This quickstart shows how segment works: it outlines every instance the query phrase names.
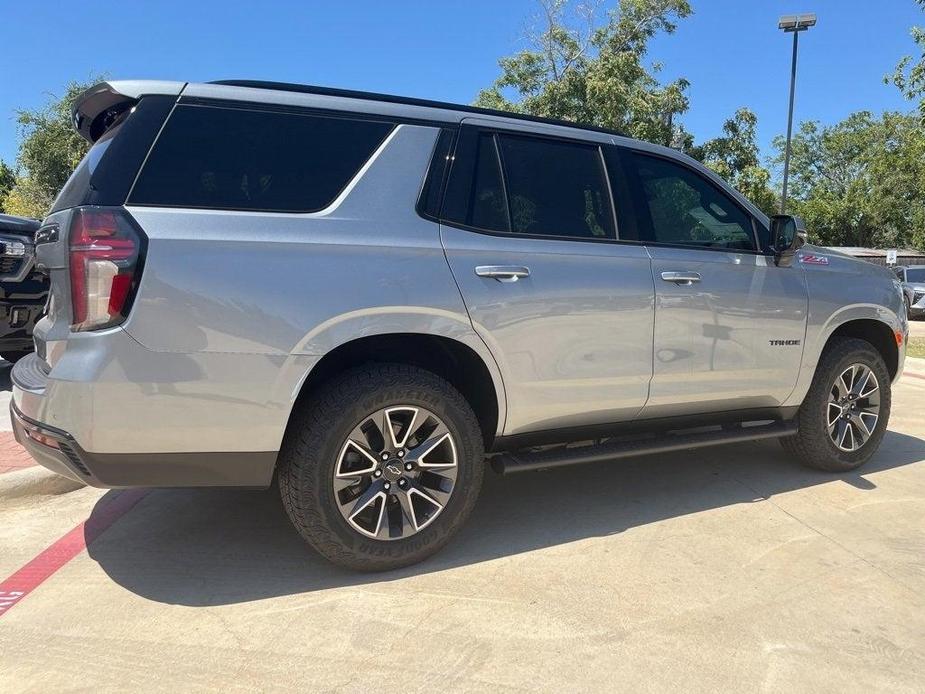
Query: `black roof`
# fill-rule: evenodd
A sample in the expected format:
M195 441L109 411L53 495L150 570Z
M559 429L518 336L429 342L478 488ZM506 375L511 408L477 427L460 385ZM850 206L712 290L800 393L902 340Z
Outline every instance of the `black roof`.
M302 93L376 101L458 111L475 114L512 118L531 122L576 128L625 137L625 133L588 124L485 108L447 102L362 91L270 81L248 80L217 80L209 83L222 85Z

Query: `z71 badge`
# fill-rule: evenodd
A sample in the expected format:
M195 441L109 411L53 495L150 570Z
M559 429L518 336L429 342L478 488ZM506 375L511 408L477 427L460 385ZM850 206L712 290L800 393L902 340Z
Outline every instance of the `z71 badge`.
M828 257L814 254L802 254L800 257L800 262L803 263L821 265L828 265L829 261Z

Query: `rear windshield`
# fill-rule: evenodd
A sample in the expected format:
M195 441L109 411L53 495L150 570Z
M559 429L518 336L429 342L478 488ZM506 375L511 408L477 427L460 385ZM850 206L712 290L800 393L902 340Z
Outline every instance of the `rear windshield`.
M394 127L392 123L354 118L200 105L178 105L157 141L131 193L130 203L140 205L237 210L289 212L310 212L326 208L346 186Z

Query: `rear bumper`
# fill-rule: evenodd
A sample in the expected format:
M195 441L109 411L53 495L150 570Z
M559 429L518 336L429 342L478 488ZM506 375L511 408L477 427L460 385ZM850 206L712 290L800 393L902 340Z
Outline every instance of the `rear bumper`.
M10 412L15 438L39 464L51 471L87 485L100 488L224 486L237 487L267 488L266 470L275 468L277 452L133 454L94 454L83 450L70 434L29 419L11 403Z
M11 402L10 413L14 437L30 454L37 463L56 473L76 481L92 485L91 475L80 462L79 456L72 459L68 454L69 447L74 444L73 439L65 432L43 426L28 419L17 410Z
M132 417L113 417L106 408L99 407L100 392L107 393L105 384L67 381L50 376L38 356L33 353L16 363L11 373L13 388L11 416L15 437L39 464L57 473L91 486L103 488L223 486L234 487L266 488L271 481L279 451L177 451L177 441L165 440L166 452L121 450L106 452L88 450L86 442L105 437L94 435L96 429L108 434L117 427L124 438L136 434L141 441L150 432L152 412L144 407L153 399L137 392L138 386L126 378L125 386L136 390L133 398L121 398L121 409ZM186 424L192 428L215 404L200 397L190 399L196 408L183 408L183 399L174 397L174 407L183 409L193 421Z

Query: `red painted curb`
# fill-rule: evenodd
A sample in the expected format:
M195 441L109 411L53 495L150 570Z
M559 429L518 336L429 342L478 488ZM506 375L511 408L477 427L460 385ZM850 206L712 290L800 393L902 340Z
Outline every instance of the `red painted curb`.
M142 499L149 491L137 489L120 492L114 499L103 506L88 520L81 523L51 545L0 584L0 618L9 610L81 552Z
M908 377L906 376L920 379L925 380L925 375L923 375L915 373L904 372L901 378Z

